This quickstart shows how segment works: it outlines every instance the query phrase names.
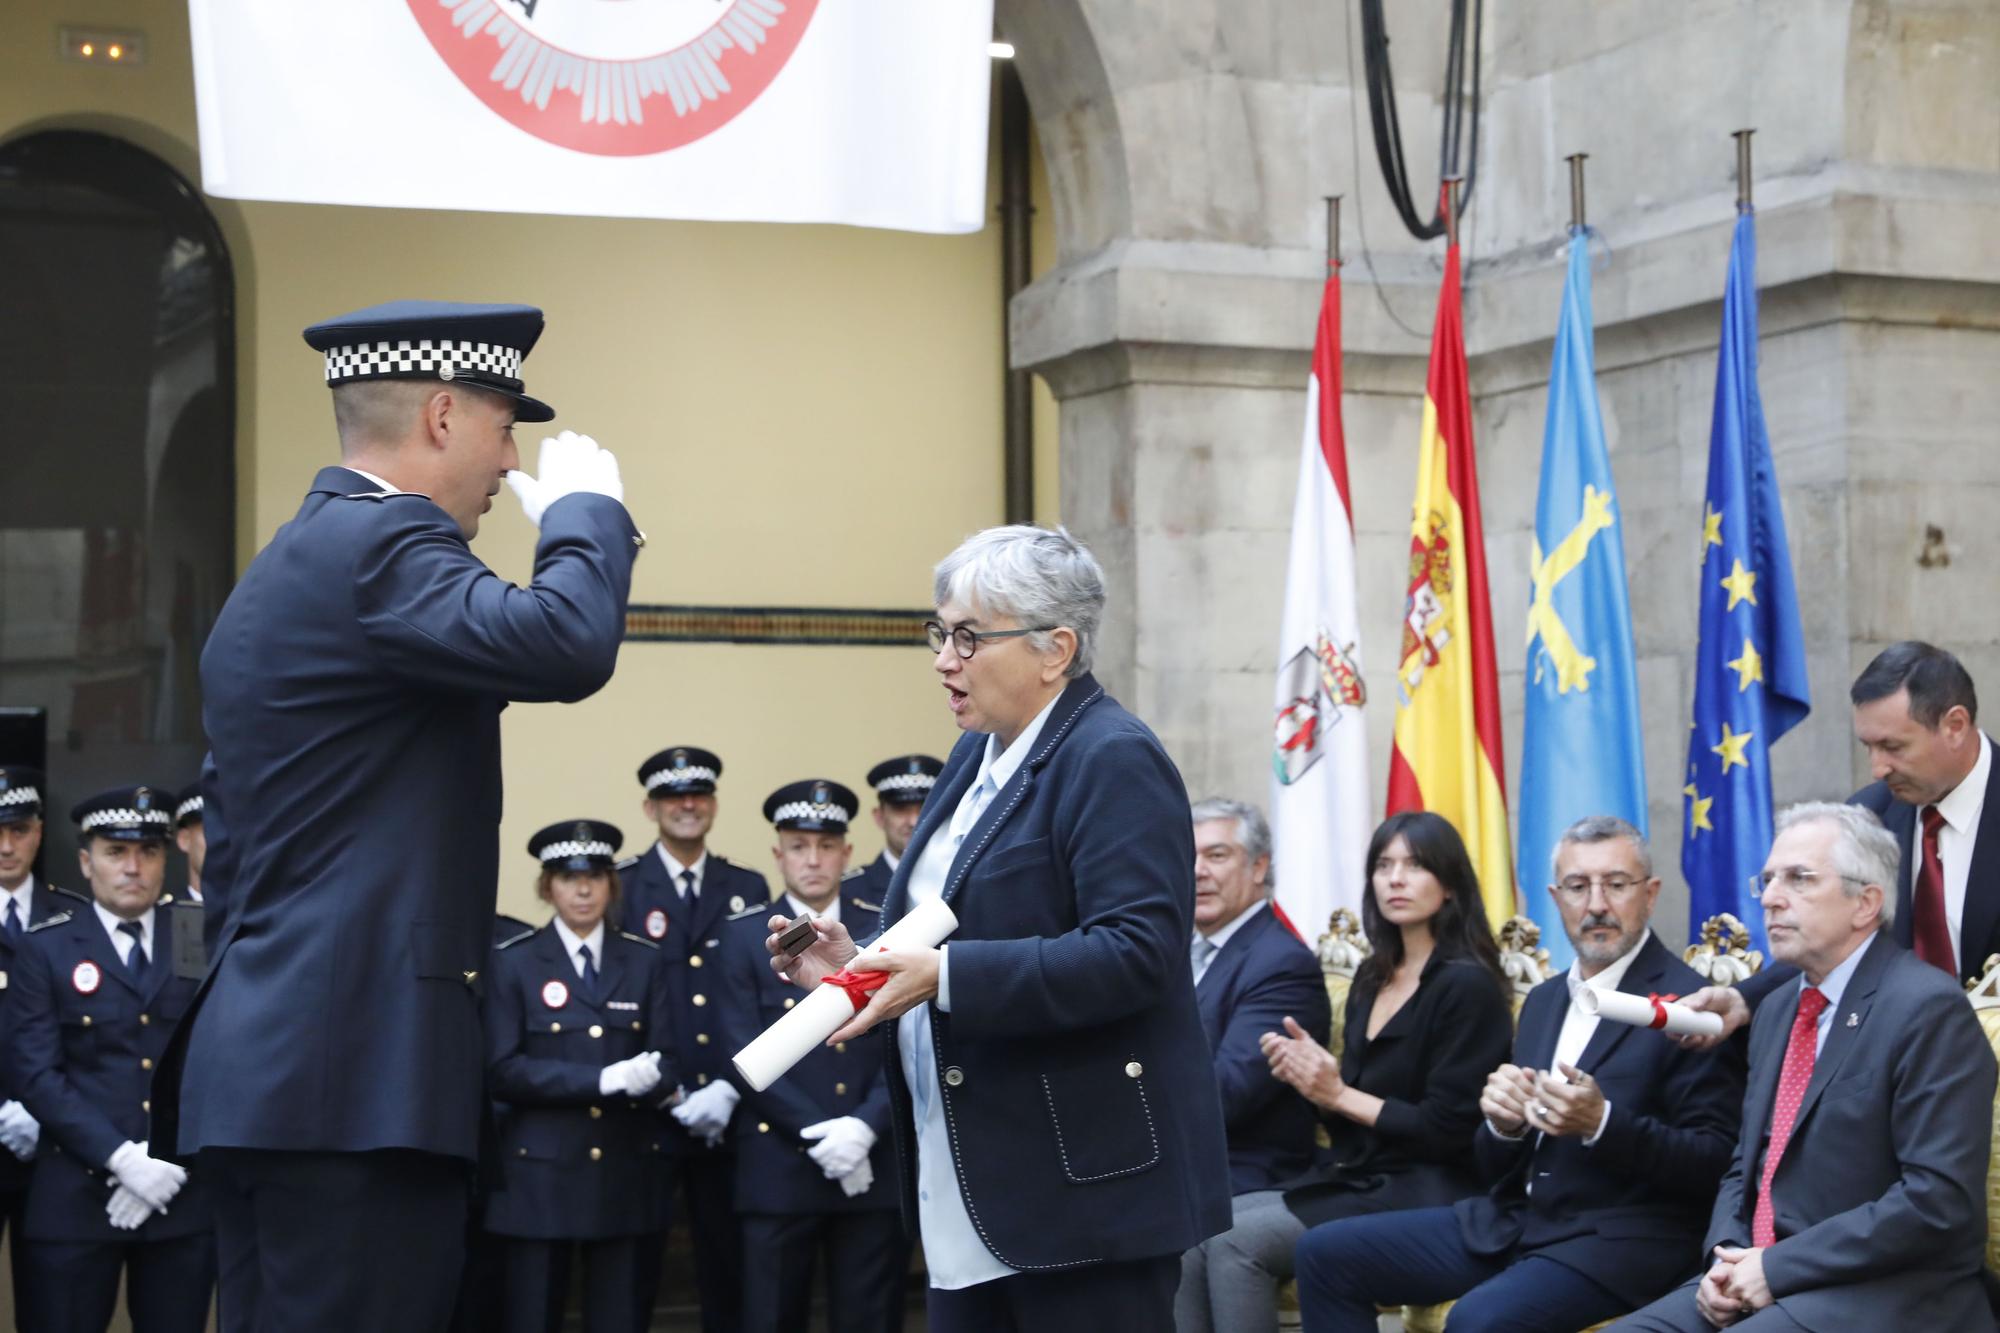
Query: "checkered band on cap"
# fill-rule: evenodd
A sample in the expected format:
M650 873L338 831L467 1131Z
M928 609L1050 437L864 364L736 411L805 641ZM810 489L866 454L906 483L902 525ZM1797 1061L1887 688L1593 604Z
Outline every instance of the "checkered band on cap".
M332 348L325 353L327 383L338 384L367 378L435 373L440 379L450 380L460 373L471 372L519 382L524 352L494 343L429 339L373 342Z
M0 793L0 807L41 802L41 798L37 789L31 786L13 787Z
M615 853L611 843L600 841L555 841L543 847L539 855L542 861L547 862L578 856L599 856L609 858Z
M95 811L84 816L79 825L80 831L86 833L105 825L157 825L163 828L171 825L172 819L164 809L150 809L142 811L124 808L115 808Z
M203 811L204 807L204 798L198 794L180 803L174 813L174 820L177 822L191 814Z
M777 806L772 815L772 822L777 825L790 820L811 819L824 821L851 822L852 813L842 806L830 803L796 801Z
M876 784L876 791L881 792L917 790L927 792L935 786L936 778L925 773L891 775Z
M662 769L647 776L643 785L649 790L655 787L671 783L684 783L698 781L716 782L720 776L714 768L691 765L682 767Z

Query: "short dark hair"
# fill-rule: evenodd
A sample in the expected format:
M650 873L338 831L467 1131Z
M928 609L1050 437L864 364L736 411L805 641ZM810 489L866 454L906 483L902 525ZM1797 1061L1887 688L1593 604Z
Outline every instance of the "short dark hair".
M1977 722L1977 702L1973 679L1952 653L1921 641L1901 641L1883 650L1857 677L1850 690L1850 702L1856 706L1893 696L1898 690L1908 690L1910 716L1928 729L1935 730L1943 716L1954 706L1964 706L1969 720Z

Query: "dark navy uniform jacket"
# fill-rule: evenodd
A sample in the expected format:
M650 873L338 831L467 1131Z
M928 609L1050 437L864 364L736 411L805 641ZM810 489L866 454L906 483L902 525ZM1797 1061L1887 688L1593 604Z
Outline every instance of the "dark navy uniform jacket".
M154 1214L135 1233L113 1229L105 1213L114 1182L104 1165L121 1143L147 1141L153 1070L197 990L198 977L175 975L175 931L199 929L197 912L175 913L164 900L154 909L153 957L142 980L134 982L94 908L84 904L35 928L26 936L9 979L10 1057L21 1100L42 1128L22 1229L29 1238L50 1241L119 1243L176 1238L208 1230L212 1224L212 1204L198 1166L163 1214Z
M868 901L879 904L885 901L895 871L889 865L886 850L864 866L843 884L843 891L856 893Z
M766 878L710 852L702 869L700 896L691 909L681 898L654 844L638 857L620 865L622 930L657 942L665 959L674 1000L675 1031L680 1042L679 1077L689 1093L732 1074L735 1047L729 1047L720 1030L720 1008L736 998L718 976L724 921L735 912L768 906L772 897ZM704 1150L704 1144L672 1120L668 1128L679 1151Z
M1230 1226L1230 1201L1220 1098L1193 991L1190 961L1194 850L1185 786L1158 739L1086 674L1065 687L1029 754L970 830L949 869L943 896L960 923L948 942L952 1012L931 1011L944 1114L968 1211L985 1244L1004 1264L1030 1271L1177 1254ZM900 864L881 920L893 925L908 909L908 884L930 838L942 834L979 773L987 736L970 732L956 743ZM908 1216L916 1218L913 1104L899 1063L897 1023L884 1024Z
M484 567L444 511L422 495L382 495L357 472L323 468L298 513L254 560L221 611L201 658L205 729L213 750L202 781L209 848L203 886L221 923L212 966L187 1028L184 1078L169 1058L160 1089L155 1149L220 1147L345 1152L403 1147L472 1159L477 1152L484 1075L476 986L491 949L501 808L500 711L507 700L576 701L599 689L614 669L638 536L621 503L588 493L558 499L544 514L531 587L515 587Z
M20 1099L19 1085L13 1071L12 1060L4 1057L5 1043L13 1029L13 1013L8 1001L17 967L15 946L6 931L0 931L0 1102ZM36 878L27 927L31 928L63 913L90 907L88 899ZM9 1193L26 1188L34 1163L32 1159L24 1162L5 1149L0 1147L0 1193Z
M658 1105L677 1083L675 1043L665 969L657 946L606 929L595 1000L584 994L583 985L552 924L495 950L489 979L486 1048L492 1093L505 1109L500 1136L500 1188L487 1200L484 1227L491 1232L518 1237L596 1239L665 1231L670 1197L665 1114ZM661 1052L661 1088L644 1098L599 1093L602 1067L653 1050Z
M743 1096L732 1123L738 1146L734 1203L739 1212L784 1214L825 1213L900 1208L900 1194L890 1116L888 1082L883 1064L883 1027L835 1047L819 1046L761 1094L753 1091L731 1072ZM781 904L748 910L725 923L722 969L732 992L754 996L753 1003L731 1005L725 1016L726 1047L733 1055L792 1008L805 992L771 971L767 944L769 915L790 908ZM841 1116L855 1116L879 1135L870 1157L875 1182L870 1189L852 1199L806 1154L814 1144L799 1137L801 1128ZM879 903L850 892L859 876L842 884L841 921L857 940L879 933Z

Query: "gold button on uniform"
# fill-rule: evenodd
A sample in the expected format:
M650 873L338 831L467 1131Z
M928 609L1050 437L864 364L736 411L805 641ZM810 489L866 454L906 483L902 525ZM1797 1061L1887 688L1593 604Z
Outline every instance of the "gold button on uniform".
M697 1043L701 1045L708 1045L710 1039L708 1033L698 1033L695 1038Z
M759 1133L768 1133L770 1128L769 1124L766 1122L759 1122L757 1127Z
M597 1106L591 1106L589 1109L589 1114L592 1119L599 1119L603 1115L601 1108Z
M705 1086L708 1082L708 1076L704 1073L697 1073L697 1080L698 1086Z
M704 994L696 993L691 998L691 1003L698 1007L705 1006L706 1002L706 998Z
M93 1021L91 1016L87 1014L82 1017L81 1025L87 1027L91 1026Z
M141 1100L142 1112L150 1113L150 1100Z
M693 967L701 967L703 964L703 958L698 953L689 957L689 965Z
M836 1082L834 1089L836 1095L845 1095L847 1088L845 1082Z
M837 1053L845 1053L847 1049L847 1042L836 1042L835 1049Z
M592 1024L588 1030L588 1035L593 1038L601 1038L603 1035L603 1029L600 1025Z
M551 1022L548 1030L552 1033L559 1033L561 1030L561 1024L558 1022Z
M153 1067L153 1061L148 1057L144 1057L140 1062L142 1070L151 1070Z
M786 998L783 1003L783 1008L789 1010L794 1007L795 1001L793 998Z
M632 1030L636 1031L641 1030L642 1026L641 1022L635 1019L631 1024Z
M964 1073L958 1066L948 1067L944 1072L943 1081L947 1086L958 1087L964 1082Z
M1133 1061L1125 1064L1124 1071L1127 1077L1137 1079L1143 1074L1143 1067L1138 1061Z
M150 1014L142 1013L139 1017L139 1021L142 1026L146 1026L150 1025Z
M601 1148L595 1147L591 1147L589 1154L590 1158L593 1162L601 1160L603 1154Z

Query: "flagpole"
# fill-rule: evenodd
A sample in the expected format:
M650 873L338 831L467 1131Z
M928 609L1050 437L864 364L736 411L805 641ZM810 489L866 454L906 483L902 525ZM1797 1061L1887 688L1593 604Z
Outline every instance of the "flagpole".
M1568 156L1566 160L1570 168L1571 229L1578 232L1586 227L1584 163L1588 157L1588 153L1577 153Z
M1753 127L1733 132L1737 150L1737 208L1739 212L1752 212L1752 159L1751 138L1756 131Z
M1458 228L1459 202L1463 181L1462 176L1449 176L1442 179L1441 186L1444 193L1444 207L1448 248L1456 248L1458 244Z
M1340 233L1339 224L1341 195L1324 196L1327 207L1327 263L1330 271L1338 269L1341 265Z

